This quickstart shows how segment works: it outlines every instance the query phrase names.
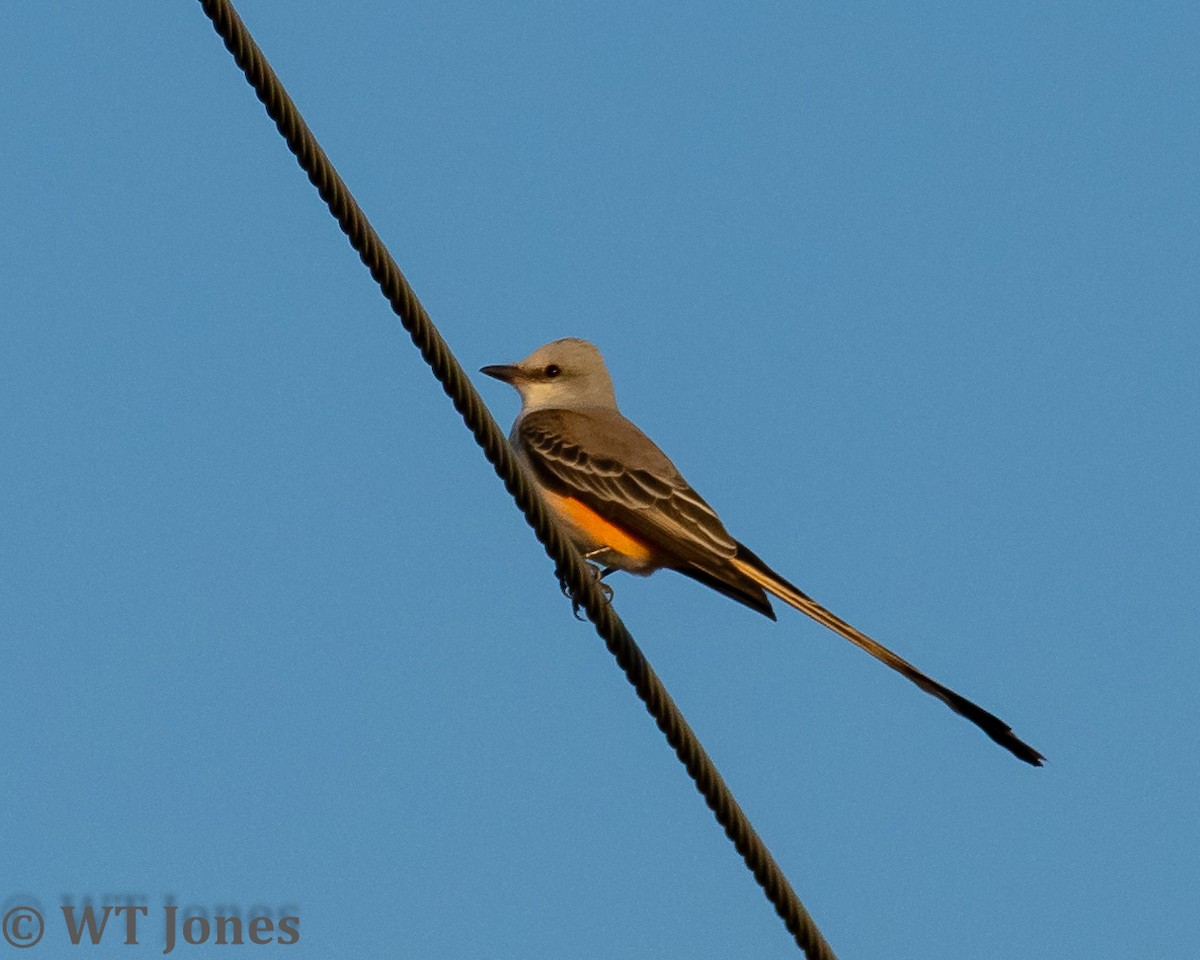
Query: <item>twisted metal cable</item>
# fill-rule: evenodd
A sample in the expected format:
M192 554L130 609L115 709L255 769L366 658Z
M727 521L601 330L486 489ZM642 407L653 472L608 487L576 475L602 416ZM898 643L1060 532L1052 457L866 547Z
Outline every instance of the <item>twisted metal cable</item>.
M679 710L628 631L604 596L584 560L558 527L517 462L506 439L391 256L297 110L229 0L200 0L202 7L291 150L386 297L408 333L555 564L555 572L573 600L579 603L694 781L701 794L799 946L810 960L837 960L832 951Z

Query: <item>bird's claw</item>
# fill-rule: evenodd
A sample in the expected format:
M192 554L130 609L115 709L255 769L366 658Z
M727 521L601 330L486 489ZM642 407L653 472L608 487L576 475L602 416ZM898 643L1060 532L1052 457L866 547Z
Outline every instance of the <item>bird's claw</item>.
M611 603L614 593L612 587L601 580L610 570L601 568L595 564L587 563L586 568L592 575L598 586L606 603ZM572 592L564 576L560 574L558 578L561 591L565 597L571 601L573 614L577 620L583 622L586 618L580 615L583 605Z

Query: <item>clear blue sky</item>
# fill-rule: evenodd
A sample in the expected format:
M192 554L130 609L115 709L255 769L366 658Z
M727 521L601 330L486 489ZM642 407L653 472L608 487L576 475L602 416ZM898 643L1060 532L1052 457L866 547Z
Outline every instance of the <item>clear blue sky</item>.
M1194 3L800 4L311 3L241 0L241 12L466 368L516 359L555 336L587 336L605 351L624 411L660 443L741 540L831 608L1002 717L1051 760L1043 771L1025 767L932 699L792 610L774 624L681 577L615 578L616 604L831 942L843 957L1194 957L1200 937L1198 562L1200 503L1200 12ZM0 219L0 900L134 896L149 906L148 945L94 950L95 956L158 956L162 904L299 913L301 943L262 952L301 957L792 957L796 949L590 627L573 621L548 562L194 2L14 4L0 37L5 214ZM511 390L479 376L485 398L506 427L518 407ZM69 956L59 920L31 958Z

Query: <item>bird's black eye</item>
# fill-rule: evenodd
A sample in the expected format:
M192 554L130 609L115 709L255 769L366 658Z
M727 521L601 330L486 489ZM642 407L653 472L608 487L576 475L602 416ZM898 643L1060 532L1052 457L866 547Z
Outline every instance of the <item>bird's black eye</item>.
M544 375L548 378L554 378L559 376L562 372L560 367L555 364L549 364L544 371Z

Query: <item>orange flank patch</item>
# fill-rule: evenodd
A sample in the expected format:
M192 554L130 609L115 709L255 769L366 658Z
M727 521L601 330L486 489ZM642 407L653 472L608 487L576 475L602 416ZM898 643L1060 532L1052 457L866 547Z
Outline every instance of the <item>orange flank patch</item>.
M543 490L543 494L547 502L558 515L590 542L584 549L592 549L603 546L638 563L649 563L654 553L644 542L630 535L601 516L578 499Z

